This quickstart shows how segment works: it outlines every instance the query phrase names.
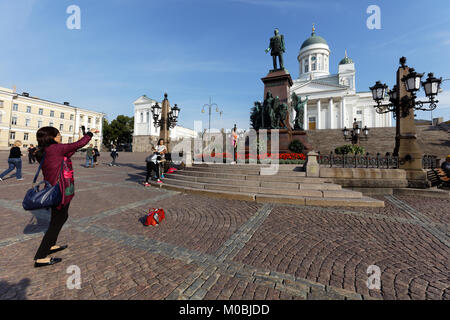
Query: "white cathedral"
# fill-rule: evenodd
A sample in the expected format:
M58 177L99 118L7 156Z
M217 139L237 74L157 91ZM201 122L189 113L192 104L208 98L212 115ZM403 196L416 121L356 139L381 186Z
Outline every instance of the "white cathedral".
M325 39L317 35L313 26L312 36L302 43L298 57L299 65L299 78L293 81L291 92L301 96L302 100L308 95L308 101L305 107L304 128L308 130L325 129L336 129L351 128L355 118L360 127L368 126L368 128L393 126L390 114L378 114L373 106L375 105L370 92L356 92L355 79L355 64L347 55L340 61L337 74L330 74L329 61L330 49Z

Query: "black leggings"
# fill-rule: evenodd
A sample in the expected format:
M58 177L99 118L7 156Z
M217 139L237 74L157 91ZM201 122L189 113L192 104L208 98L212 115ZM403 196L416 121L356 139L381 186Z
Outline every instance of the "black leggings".
M41 259L45 259L48 255L50 251L51 247L55 246L57 241L58 236L64 224L68 218L68 214L69 204L59 210L52 208L51 211L51 219L48 230L46 232L43 238L40 246L35 256L34 260Z
M147 169L146 182L149 182L149 180L151 177L152 170L153 171L155 171L157 178L160 179L160 174L159 165L152 162L147 162Z

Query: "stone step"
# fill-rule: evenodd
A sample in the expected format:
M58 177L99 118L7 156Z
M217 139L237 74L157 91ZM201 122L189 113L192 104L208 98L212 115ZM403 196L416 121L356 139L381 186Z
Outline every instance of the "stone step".
M197 194L205 196L223 198L233 200L237 200L254 201L260 203L276 203L300 205L315 206L330 206L334 207L338 206L347 207L384 207L384 202L379 200L374 199L367 197L362 197L358 199L354 199L348 198L344 199L338 198L324 198L283 195L269 195L244 192L239 192L219 190L212 190L200 189L177 185L174 185L167 182L160 184L152 181L150 185L157 187L182 192Z
M209 163L202 163L200 164L193 164L193 167L204 168L208 167L210 168L231 169L231 170L236 169L255 169L268 168L271 166L268 164L231 164ZM301 169L304 165L294 164L280 164L279 166L279 170L282 171L301 171Z
M276 185L266 184L263 183L262 186L247 186L224 184L227 182L219 181L215 183L180 180L167 177L164 179L164 183L198 189L228 191L233 192L237 192L265 194L283 195L300 196L324 198L322 197L333 198L350 198L354 199L363 197L361 192L346 190L329 190L325 189L327 186L324 184L324 189L320 189L308 188L307 184L303 185L303 188L300 188L299 185L287 187L281 187Z
M261 175L261 168L234 168L231 166L229 167L224 165L223 167L196 166L188 167L184 168L185 171L193 171L210 172L214 172L230 174L254 175ZM299 171L288 170L278 170L277 175L293 176L298 177L305 177L307 173Z
M281 173L274 175L268 175L246 174L239 173L218 171L219 172L209 171L187 170L178 170L175 174L180 174L186 176L190 176L205 177L225 179L246 180L274 181L298 182L311 183L327 183L331 180L327 178L319 178L305 177L305 175L298 175L285 174Z
M185 175L186 172L181 171L173 174L166 174L165 176L171 179L182 180L192 182L204 183L221 184L233 186L241 186L256 187L304 190L342 190L341 185L330 183L324 183L323 179L317 180L314 178L298 177L287 177L288 179L284 179L281 177L274 178L265 176L247 176L237 175L239 177L233 177L234 175L219 174L219 177L214 176L214 177L190 175ZM251 177L251 179L244 179L247 177Z

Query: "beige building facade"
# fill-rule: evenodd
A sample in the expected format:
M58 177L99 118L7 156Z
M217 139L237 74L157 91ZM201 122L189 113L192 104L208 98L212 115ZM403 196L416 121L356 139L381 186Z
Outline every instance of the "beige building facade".
M39 128L47 126L52 126L56 128L60 131L62 138L62 143L71 143L76 141L80 138L79 133L80 128L84 125L86 129L95 128L99 130L99 134L95 134L91 143L100 148L102 145L102 128L104 113L91 111L84 109L72 106L68 102L60 103L53 102L34 97L25 92L21 94L16 93L14 89L4 88L0 87L0 150L9 150L15 140L20 140L23 144L23 148L27 148L30 144L37 145L36 134Z

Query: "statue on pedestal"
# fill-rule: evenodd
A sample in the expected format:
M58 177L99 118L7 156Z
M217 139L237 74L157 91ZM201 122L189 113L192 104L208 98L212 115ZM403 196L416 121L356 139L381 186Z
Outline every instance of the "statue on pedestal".
M254 106L250 117L252 127L256 130L263 129L288 129L287 121L288 109L289 109L287 104L281 102L278 96L273 98L272 94L269 90L263 103L259 102L254 102Z
M296 113L296 116L294 122L294 130L304 130L304 119L305 115L304 112L304 108L308 100L308 96L306 99L302 101L301 97L294 93L292 93L291 100L291 106Z
M275 34L270 40L269 49L268 47L265 51L267 54L271 49L271 55L273 58L273 66L274 70L277 70L284 69L283 58L283 54L285 51L284 37L283 35L279 35L279 30L275 28L274 33ZM277 69L277 66L276 59L278 56L280 68Z

